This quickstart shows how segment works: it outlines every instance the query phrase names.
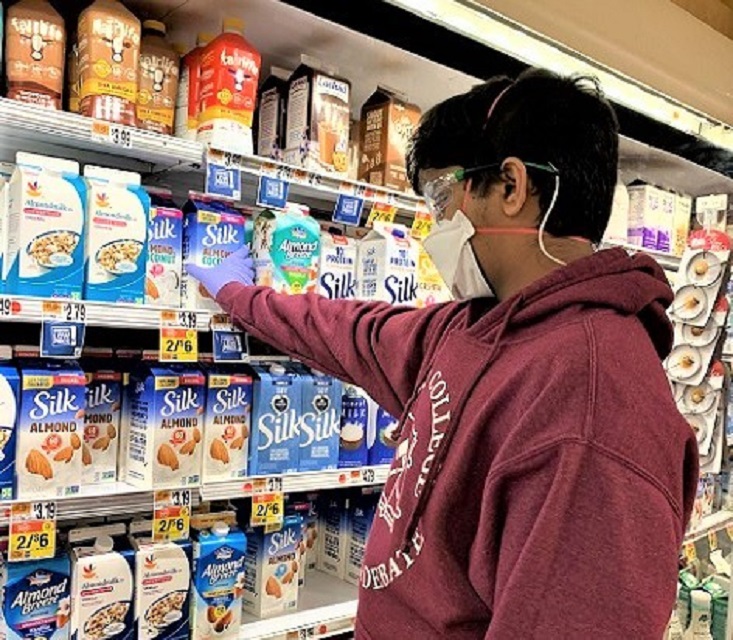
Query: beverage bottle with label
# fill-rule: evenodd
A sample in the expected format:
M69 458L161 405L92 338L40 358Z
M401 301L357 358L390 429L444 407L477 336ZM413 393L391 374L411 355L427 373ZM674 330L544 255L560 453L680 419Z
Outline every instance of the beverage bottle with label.
M253 151L252 127L261 62L261 54L243 37L244 21L234 18L225 18L223 32L205 47L201 57L200 94L200 110L197 139L222 150L251 155Z
M64 79L66 33L63 19L47 0L22 0L8 9L6 23L6 41L5 46L6 74L9 98L23 102L57 110L61 110Z
M201 57L205 47L214 39L215 35L207 32L198 33L196 47L190 51L182 58L181 62L175 122L175 135L184 139L195 140L197 136L198 121L200 106L200 77Z
M139 90L137 96L137 117L138 125L141 129L169 135L173 134L176 101L178 93L179 71L180 58L173 46L166 40L166 26L160 21L148 20L143 23L140 58Z
M691 592L691 601L690 624L684 635L684 640L713 640L710 630L711 622L711 595L700 589L696 589Z

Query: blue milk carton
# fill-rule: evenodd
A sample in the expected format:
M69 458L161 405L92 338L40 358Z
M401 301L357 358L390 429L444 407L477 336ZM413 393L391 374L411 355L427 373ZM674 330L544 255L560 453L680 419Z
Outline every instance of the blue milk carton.
M70 562L67 554L60 554L50 559L9 563L4 566L5 580L1 618L4 618L4 628L0 630L6 632L8 640L68 640L70 631L71 603L71 589Z
M0 501L10 500L15 497L15 485L16 433L18 425L20 394L20 378L17 369L8 362L0 362Z
M361 467L367 465L368 457L367 436L370 422L370 411L371 401L365 392L354 385L344 384L343 388L340 439L339 460L338 464L339 468L348 468Z
M193 582L191 600L191 626L193 638L202 639L233 640L239 638L241 621L242 597L245 579L244 574L244 564L247 541L243 532L222 522L217 522L208 530L194 531L193 548Z
M275 364L268 366L254 366L255 373L252 430L250 446L250 460L249 471L250 475L273 475L298 471L300 442L298 428L302 406L301 381L297 375L282 365Z
M145 289L145 304L177 308L181 306L181 279L183 260L183 211L174 205L170 191L146 187L151 199L148 235L148 250Z
M302 392L302 409L299 426L300 438L299 471L314 471L337 468L339 459L339 442L342 396L342 382L316 371L310 372L304 367L299 369Z
M370 466L391 464L395 454L395 450L398 444L394 437L398 431L399 421L382 408L374 404L372 406L374 417L370 424L368 442L368 463Z
M348 535L346 555L345 581L357 586L360 584L360 574L366 545L376 511L379 496L378 492L364 495L357 495L351 499L348 521Z
M341 492L335 492L325 496L324 500L319 507L320 525L319 548L317 558L317 569L339 579L344 579L346 570L349 524L349 517L350 499Z

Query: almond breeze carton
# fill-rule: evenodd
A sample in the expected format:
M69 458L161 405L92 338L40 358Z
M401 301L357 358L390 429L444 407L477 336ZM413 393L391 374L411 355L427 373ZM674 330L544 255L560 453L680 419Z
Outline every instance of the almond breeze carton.
M370 409L374 404L364 391L353 385L344 384L343 388L339 455L338 468L350 468L366 466L368 459L368 450L367 437L371 419Z
M314 471L338 468L339 442L342 396L342 382L316 371L310 372L303 367L299 372L302 389L302 408L299 425L300 437L299 471Z
M357 279L360 299L380 301L396 304L414 305L418 297L418 287L417 268L419 256L418 244L410 236L409 232L403 225L375 223L372 231L360 242L358 257Z
M84 276L84 235L86 196L86 184L79 174L79 164L73 161L19 152L16 157L17 166L8 186L7 251L3 266L7 293L43 297L59 297L81 299Z
M10 500L15 497L15 468L17 431L18 426L20 395L20 379L18 370L7 362L0 361L0 501Z
M85 299L107 302L143 304L145 294L145 274L147 247L147 234L150 205L150 197L142 187L140 174L87 165L83 171L88 184L88 211L86 229L86 274Z
M198 194L191 194L189 200L184 207L183 256L184 271L182 285L183 306L190 309L198 309L220 311L219 307L200 283L186 272L186 264L193 264L205 268L212 268L218 265L232 253L240 249L245 245L246 221L244 217L226 203Z
M340 234L325 232L321 234L321 246L319 276L319 287L318 291L321 295L330 299L356 299L356 275L358 247L356 240Z
M183 258L183 211L174 204L169 190L147 188L151 198L148 234L148 249L145 288L145 303L151 305L177 308L181 306L181 285Z

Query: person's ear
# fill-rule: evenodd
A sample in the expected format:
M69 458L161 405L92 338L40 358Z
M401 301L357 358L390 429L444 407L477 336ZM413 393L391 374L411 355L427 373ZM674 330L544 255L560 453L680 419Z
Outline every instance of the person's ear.
M513 218L520 214L528 197L529 183L526 167L522 161L515 157L509 157L504 160L501 170L502 178L504 185L502 203L502 207L504 215Z

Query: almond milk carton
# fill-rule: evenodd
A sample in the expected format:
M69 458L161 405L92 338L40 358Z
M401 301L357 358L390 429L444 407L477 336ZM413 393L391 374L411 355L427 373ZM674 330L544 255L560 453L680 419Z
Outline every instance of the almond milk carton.
M171 191L147 188L151 201L148 237L147 272L145 286L145 303L151 305L177 308L181 306L181 283L183 263L183 211L173 203Z
M82 451L85 405L85 376L75 363L57 362L47 363L31 362L21 365L21 410L17 435L16 469L18 498L22 500L70 497L79 493L82 476Z
M375 223L373 229L360 243L358 257L357 280L360 299L380 301L396 304L415 305L418 294L417 268L419 257L417 242L411 238L408 230L403 225Z
M84 419L84 441L82 447L83 481L85 485L111 483L117 481L117 462L120 437L120 423L122 392L122 374L109 368L101 362L86 369L86 404Z
M319 278L319 292L322 296L332 299L356 299L356 277L358 245L355 239L339 234L324 232L321 236L321 244Z

